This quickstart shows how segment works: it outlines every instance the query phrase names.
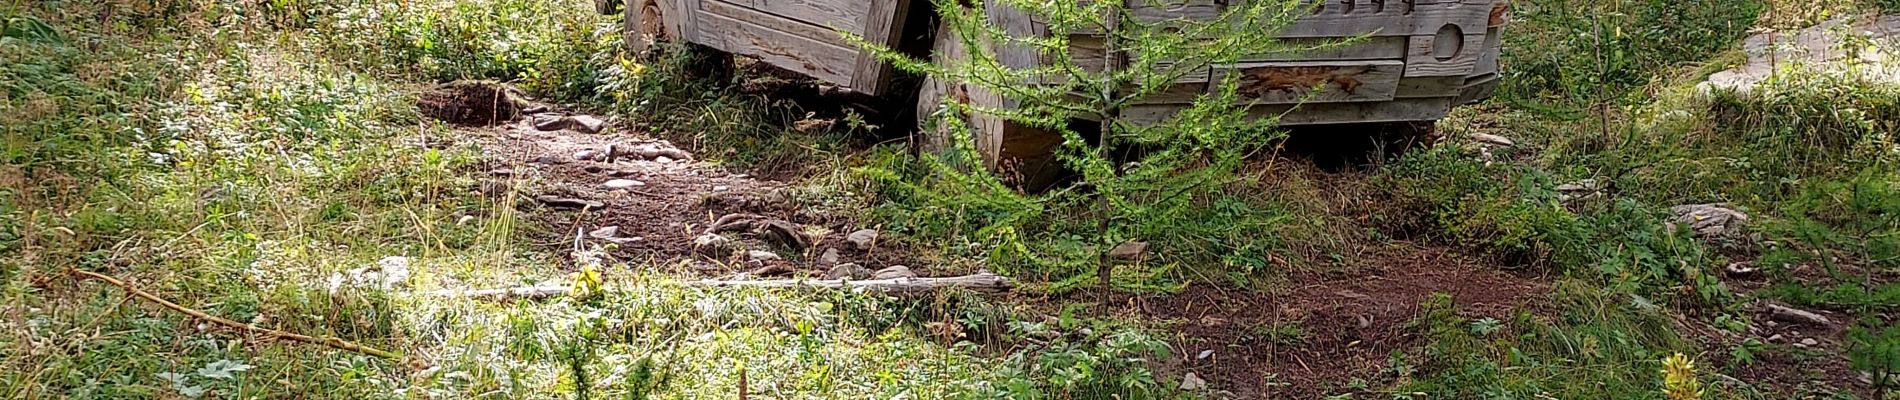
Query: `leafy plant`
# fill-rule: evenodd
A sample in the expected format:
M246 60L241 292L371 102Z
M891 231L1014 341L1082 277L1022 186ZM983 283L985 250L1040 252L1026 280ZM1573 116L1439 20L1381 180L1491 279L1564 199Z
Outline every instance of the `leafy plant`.
M968 59L937 63L884 48L869 48L900 69L998 94L1020 106L1004 109L983 108L950 100L935 121L955 138L945 158L925 157L926 173L953 176L948 183L996 187L986 179L956 176L953 165L973 165L971 141L963 115L982 114L1053 132L1063 138L1054 155L1061 165L1081 176L1072 189L1028 199L995 194L989 204L1016 206L976 229L993 237L1028 234L1050 235L1063 250L1046 260L1007 243L994 254L1016 256L1018 261L1094 276L1106 287L1113 277L1108 250L1127 241L1164 236L1176 229L1174 222L1202 208L1231 180L1241 160L1273 140L1272 120L1247 117L1235 94L1235 77L1227 77L1219 90L1159 123L1137 124L1121 112L1137 101L1160 93L1188 74L1216 64L1234 62L1246 56L1295 50L1270 34L1308 12L1298 1L1260 1L1234 5L1204 21L1138 17L1134 7L1164 4L1116 2L1047 2L1010 0L987 3L982 10L969 10L958 1L934 0L949 38L970 49ZM992 10L1010 10L1046 24L1046 32L1089 32L1106 47L1101 56L1076 56L1068 50L1080 36L1020 37L991 27ZM1088 217L1034 233L1010 226L1049 208L1084 214ZM1012 65L1001 59L1007 48L1042 55L1044 65Z

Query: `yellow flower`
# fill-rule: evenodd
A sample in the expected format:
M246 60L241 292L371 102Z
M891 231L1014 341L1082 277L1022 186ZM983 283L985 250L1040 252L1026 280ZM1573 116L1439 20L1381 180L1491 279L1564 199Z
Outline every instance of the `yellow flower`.
M1700 400L1703 392L1697 379L1694 362L1680 352L1664 359L1663 364L1664 393L1669 400Z

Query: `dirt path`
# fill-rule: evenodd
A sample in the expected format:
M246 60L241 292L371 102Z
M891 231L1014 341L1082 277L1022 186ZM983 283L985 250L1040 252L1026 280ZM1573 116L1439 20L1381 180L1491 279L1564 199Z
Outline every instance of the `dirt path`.
M777 276L820 276L838 264L851 263L870 271L897 265L916 265L906 251L873 241L870 247L849 243L846 236L861 229L848 218L801 206L786 184L729 171L717 164L701 160L663 140L601 122L599 132L593 132L595 116L549 111L530 114L516 121L485 127L461 127L457 133L478 141L485 158L482 191L491 195L513 194L535 220L554 229L532 235L541 243L571 246L578 235L585 245L606 247L611 257L637 265L652 265L681 276L729 276L740 273ZM719 221L739 221L715 227Z

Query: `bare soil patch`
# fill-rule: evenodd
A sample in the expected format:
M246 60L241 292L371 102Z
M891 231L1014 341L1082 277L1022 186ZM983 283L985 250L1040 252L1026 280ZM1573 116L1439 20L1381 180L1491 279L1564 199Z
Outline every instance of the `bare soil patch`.
M1181 373L1192 372L1209 383L1212 389L1231 393L1233 398L1318 398L1343 391L1347 381L1359 377L1375 384L1388 378L1380 375L1393 352L1415 353L1426 341L1411 324L1419 315L1419 304L1434 293L1448 293L1462 315L1506 319L1519 310L1539 308L1548 290L1545 280L1520 275L1444 248L1398 243L1372 256L1363 268L1351 271L1295 272L1277 291L1263 293L1199 284L1173 295L1115 294L1097 299L1125 317L1154 321L1177 335L1171 341L1178 357L1165 363Z
M548 123L549 118L586 115L548 110L494 126L458 126L457 133L480 144L486 160L476 174L484 180L479 190L492 196L512 196L529 212L527 217L555 229L531 234L542 246L571 247L576 238L590 245L612 246L609 256L632 263L657 266L685 276L723 276L770 267L793 276L818 276L834 265L821 257L828 250L836 250L836 263L854 263L872 270L894 265L915 265L911 252L883 243L866 250L845 242L845 235L859 228L849 218L806 207L793 199L785 183L727 170L716 163L700 160L666 142L640 132L627 132L610 121L600 133L585 133L573 124ZM723 216L751 213L767 220L783 221L804 236L809 246L786 247L749 232L729 233L731 251L696 251L694 240ZM770 251L782 259L759 262L748 257L748 250ZM597 229L615 227L610 236L596 235Z

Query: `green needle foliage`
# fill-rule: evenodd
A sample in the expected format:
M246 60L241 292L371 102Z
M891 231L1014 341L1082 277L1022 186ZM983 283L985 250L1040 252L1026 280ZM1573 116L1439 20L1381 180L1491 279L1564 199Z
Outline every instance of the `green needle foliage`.
M1013 215L1069 211L1090 222L1051 229L1081 245L1058 262L1069 267L1098 266L1092 275L1108 285L1110 274L1107 250L1122 242L1168 236L1219 197L1217 193L1236 179L1235 171L1248 155L1269 149L1281 133L1271 129L1276 118L1248 116L1248 104L1236 100L1234 76L1223 77L1216 90L1159 123L1135 124L1122 111L1167 89L1189 75L1258 55L1318 50L1338 43L1298 47L1280 41L1274 33L1310 11L1311 3L1292 1L1259 1L1233 5L1208 20L1190 20L1169 12L1165 18L1137 12L1143 9L1168 9L1181 6L1165 0L1133 0L1124 2L996 0L983 9L971 9L954 0L932 0L951 39L969 49L967 58L930 60L875 46L865 46L900 69L1002 97L1015 107L990 107L946 101L933 120L952 139L942 157L926 155L926 163L939 166L975 165L966 115L984 115L1057 133L1063 139L1054 156L1062 166L1080 176L1072 187L1037 197ZM1000 27L998 21L1023 18L1043 22L1050 35L1027 35ZM1074 40L1100 41L1104 50L1100 55L1077 54L1070 49ZM1024 223L1020 217L994 219L983 231L1017 233L998 224ZM1023 54L1037 54L1042 63L1024 66ZM1075 273L1088 274L1085 268L1068 268ZM940 168L931 174L957 174Z

